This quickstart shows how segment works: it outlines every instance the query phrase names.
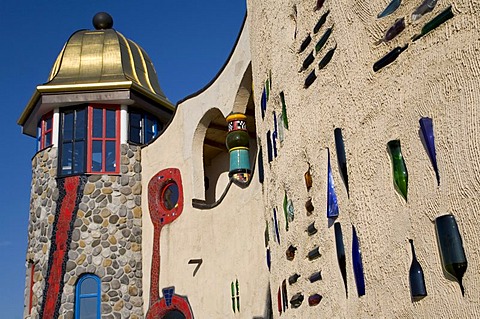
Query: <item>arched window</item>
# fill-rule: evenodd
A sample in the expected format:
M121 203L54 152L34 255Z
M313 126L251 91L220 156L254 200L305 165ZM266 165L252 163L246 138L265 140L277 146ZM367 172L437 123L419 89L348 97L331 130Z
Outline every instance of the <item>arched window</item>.
M99 277L91 274L88 274L81 276L76 285L75 292L75 319L101 319L100 304L101 290L100 281Z

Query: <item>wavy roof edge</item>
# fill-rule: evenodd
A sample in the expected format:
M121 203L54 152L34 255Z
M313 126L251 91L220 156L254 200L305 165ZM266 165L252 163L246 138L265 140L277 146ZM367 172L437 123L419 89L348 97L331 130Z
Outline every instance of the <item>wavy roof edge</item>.
M219 77L223 72L229 63L233 56L239 43L239 41L243 33L247 19L248 14L246 10L243 21L238 33L237 37L228 57L222 66L217 73L204 87L180 100L176 103L176 107L190 99L191 99L199 95L205 91L214 84Z

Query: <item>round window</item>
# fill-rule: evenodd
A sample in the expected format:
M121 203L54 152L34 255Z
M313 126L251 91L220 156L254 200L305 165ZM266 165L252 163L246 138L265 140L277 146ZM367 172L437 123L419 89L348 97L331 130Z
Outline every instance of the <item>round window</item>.
M179 199L179 190L178 185L174 182L170 182L163 188L161 198L162 203L165 209L170 210L171 210L176 207Z

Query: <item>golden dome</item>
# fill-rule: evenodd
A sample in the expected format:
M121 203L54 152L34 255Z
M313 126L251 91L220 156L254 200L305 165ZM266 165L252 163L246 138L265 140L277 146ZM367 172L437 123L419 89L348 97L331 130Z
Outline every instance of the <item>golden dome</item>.
M120 85L125 82L132 82L132 88L138 90L163 105L173 109L173 105L168 101L160 87L153 64L144 50L134 42L126 38L119 32L113 29L106 29L102 30L81 30L74 33L67 42L58 57L52 69L47 83L42 86L46 89L56 87L60 90L82 90L87 86L98 89L109 88L113 85Z
M89 102L100 103L112 103L134 105L147 109L158 117L168 122L175 110L175 106L167 99L160 87L154 66L147 54L138 44L126 38L119 32L113 29L113 21L107 13L99 13L94 17L93 22L96 30L79 30L70 37L59 54L51 70L47 83L38 85L17 123L22 126L24 133L35 136L37 123L41 116L55 107L60 107Z

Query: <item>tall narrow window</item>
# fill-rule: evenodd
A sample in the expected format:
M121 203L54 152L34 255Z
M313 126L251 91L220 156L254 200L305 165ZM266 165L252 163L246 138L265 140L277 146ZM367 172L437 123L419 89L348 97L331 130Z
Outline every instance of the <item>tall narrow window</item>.
M99 277L89 274L81 276L76 285L75 292L75 319L100 319L100 305L101 301L100 296L101 296L100 289L100 281Z
M163 128L162 123L157 120L153 115L149 114L140 111L134 110L129 111L129 141L136 144L147 144L153 140L159 133Z
M41 119L38 125L37 142L38 142L37 147L38 150L41 150L51 145L52 145L53 127L53 112L52 112L45 114Z
M89 164L88 169L89 172L116 172L117 164L118 146L117 131L118 127L117 118L118 109L113 109L102 107L89 107L89 122L90 126L89 149L88 160Z
M60 167L60 175L68 175L81 173L85 172L86 148L87 139L86 128L86 117L87 115L86 108L81 108L79 109L67 110L61 115L62 120L61 139L60 147L61 147L60 156L61 160Z

